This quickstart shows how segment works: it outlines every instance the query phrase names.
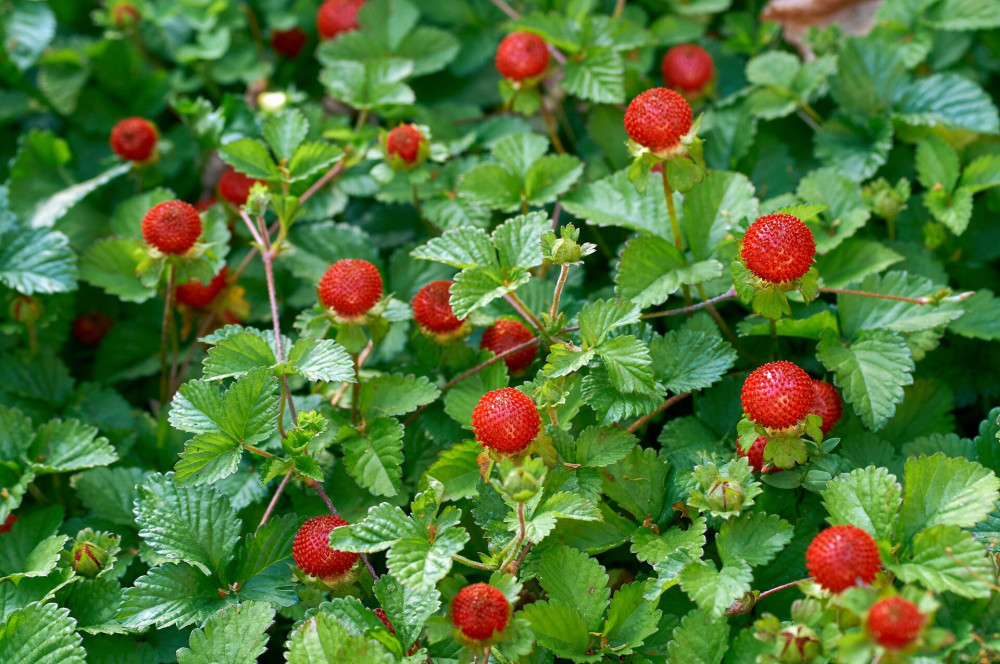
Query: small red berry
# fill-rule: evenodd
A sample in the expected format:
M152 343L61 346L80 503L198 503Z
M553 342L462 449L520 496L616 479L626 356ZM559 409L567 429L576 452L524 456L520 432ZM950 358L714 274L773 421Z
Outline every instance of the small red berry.
M76 318L72 324L72 333L75 339L82 345L88 347L93 347L98 345L113 325L112 319L107 315L98 311L91 311Z
M753 371L744 382L741 398L743 408L750 420L762 426L773 429L783 429L797 424L809 413L814 401L814 393L811 379L805 371L793 363L785 361L778 361L765 364Z
M829 383L819 380L813 380L814 402L810 410L811 414L819 415L822 419L821 429L824 436L828 435L840 420L843 410L841 398L835 387Z
M383 623L390 633L395 634L395 630L388 618L385 612L382 608L374 608L373 612L379 620Z
M657 153L670 151L678 146L682 137L690 131L693 114L690 106L683 96L673 90L666 88L653 88L642 93L633 99L626 110L624 122L627 134L635 142Z
M452 332L461 327L463 322L454 315L451 307L449 290L453 282L446 280L439 280L430 283L421 288L411 301L415 319L419 326L428 332L442 334Z
M142 222L142 234L146 242L151 246L166 254L183 254L192 248L202 232L202 221L196 209L187 202L172 200L157 204L147 212Z
M218 183L218 190L220 195L234 206L239 207L245 204L249 196L251 189L255 183L260 182L266 184L263 180L251 178L241 173L230 167L221 176Z
M919 635L923 624L924 618L915 604L901 597L893 596L878 601L870 608L868 616L868 628L875 641L880 645L889 649L900 649L915 641Z
M504 454L516 454L522 452L538 434L541 426L541 419L536 406L531 398L514 388L508 387L487 392L479 401L473 412L472 425L476 438L483 446Z
M197 309L204 309L208 307L225 287L228 275L228 270L226 266L207 284L196 280L177 286L176 295L178 303Z
M475 640L485 640L491 638L495 632L503 631L509 621L510 605L502 591L495 587L485 583L477 583L465 587L459 591L452 602L451 611L453 624L460 629L465 637Z
M788 214L772 214L761 217L751 224L744 237L741 256L746 267L757 277L771 283L780 283L798 279L805 275L812 265L816 251L815 242L811 231L800 219Z
M495 354L499 354L509 349L522 344L535 338L529 329L521 321L506 319L501 319L484 331L480 347L491 351ZM538 345L534 344L504 357L504 361L510 371L515 374L521 372L531 364L537 353Z
M308 34L301 28L296 26L290 29L273 31L270 42L273 50L280 55L293 59L299 56L308 39Z
M778 469L769 464L765 469L764 454L764 450L769 439L763 436L759 436L751 446L748 452L745 452L737 441L737 452L739 457L747 458L750 466L758 473L766 474L774 472Z
M502 76L510 80L518 82L541 75L547 68L550 56L547 43L544 39L537 35L525 32L515 32L506 36L498 46L495 57L495 64L498 71Z
M139 162L144 162L150 158L158 141L158 133L155 127L146 119L137 117L131 117L119 121L113 128L110 135L110 144L114 153L124 159Z
M321 579L335 581L340 579L350 572L359 557L358 553L344 552L330 548L329 537L331 531L338 527L349 525L344 519L331 515L322 515L308 520L300 527L293 542L293 558L296 564L304 573Z
M668 50L661 63L661 69L665 85L670 88L675 88L688 93L698 93L710 80L714 74L714 66L712 57L706 50L695 44L681 44Z
M852 525L836 525L821 532L813 539L806 552L807 567L810 574L820 586L836 594L854 585L859 581L865 584L870 584L881 566L880 554L874 539L865 531Z
M333 310L339 315L346 318L356 318L366 313L377 304L383 294L383 283L377 268L368 261L357 259L343 259L333 264L326 272L319 283L318 290L320 300L324 306Z
M360 8L365 4L365 0L326 0L320 7L317 13L317 28L322 39L331 39L342 33L356 30L359 26L357 19L357 14Z
M205 212L213 206L219 202L214 196L208 196L199 200L194 206L196 210L200 213Z
M11 513L1 525L0 523L0 534L6 533L10 532L15 522L18 521L19 517Z
M116 28L122 30L133 25L139 21L140 15L136 7L131 4L123 3L115 6L112 10L112 19Z
M420 153L421 143L426 140L420 130L414 124L404 124L396 127L389 132L385 140L385 146L386 152L390 159L396 154L406 165L411 166L417 164L420 159Z

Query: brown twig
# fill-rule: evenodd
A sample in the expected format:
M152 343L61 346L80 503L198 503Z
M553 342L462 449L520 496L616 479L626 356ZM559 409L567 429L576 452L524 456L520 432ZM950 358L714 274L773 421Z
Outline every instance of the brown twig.
M652 418L676 403L682 400L690 394L688 393L682 393L672 396L667 399L651 413L640 418L627 428L628 433L633 433L644 425Z
M942 300L932 297L924 297L916 298L904 296L869 292L848 289L821 287L818 292L859 296L906 302L921 305L935 304ZM963 301L973 296L976 292L968 291L956 295L948 299L948 301Z
M726 293L683 308L671 309L658 312L652 312L641 315L643 319L655 318L659 317L681 315L687 314L702 309L714 306L714 304L725 301L736 299L738 296L735 287L731 287Z
M339 175L346 167L346 154L332 168L304 192L299 198L301 206L324 186Z

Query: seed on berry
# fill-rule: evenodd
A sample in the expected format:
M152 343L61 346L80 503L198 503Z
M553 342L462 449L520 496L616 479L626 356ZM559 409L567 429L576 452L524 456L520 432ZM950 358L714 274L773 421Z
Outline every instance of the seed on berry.
M501 590L486 583L477 583L464 587L455 597L451 605L452 622L468 638L476 641L490 639L495 632L502 632L509 622L510 604Z
M503 77L513 81L518 82L541 75L548 66L550 56L546 41L537 35L525 32L515 32L506 36L499 45L495 57L495 64L498 71Z
M627 134L632 140L656 153L669 152L679 145L682 137L687 134L691 127L693 114L690 106L683 96L673 90L666 88L653 88L642 93L633 99L626 110L624 122Z
M497 355L536 338L521 321L506 319L501 319L484 331L481 342L481 349L488 349ZM531 364L537 353L538 345L534 344L513 353L504 357L504 361L509 370L515 374L520 373Z
M306 574L328 581L336 581L349 573L359 557L358 553L344 552L330 548L329 535L335 528L348 525L343 519L332 515L324 515L308 519L300 528L293 541L293 558L297 566Z
M430 283L421 288L413 298L411 302L415 320L422 329L432 333L443 334L451 332L461 327L463 322L454 316L450 302L450 294L449 290L453 282L446 280L439 280Z
M772 214L761 217L751 224L744 237L741 256L746 267L757 277L770 283L781 283L798 279L805 275L812 265L816 251L815 242L811 231L800 219L788 214Z
M528 396L514 388L509 387L487 392L479 401L473 412L472 419L472 427L477 440L484 446L504 454L518 454L526 448L538 434L541 427L541 419L534 401Z
M793 363L785 361L778 361L762 365L748 376L743 386L741 399L744 410L750 420L762 426L773 429L783 429L795 425L808 415L814 401L814 392L811 379L805 371Z
M144 239L151 246L166 254L183 254L192 248L202 232L202 223L198 212L194 207L184 201L172 200L157 204L147 212L142 222L141 228Z
M152 155L158 140L158 133L155 127L146 119L137 117L131 117L119 121L113 128L110 135L110 144L113 152L124 159L139 162L147 161Z
M326 272L319 283L318 290L320 302L344 318L356 318L366 313L380 301L383 291L383 283L377 268L368 261L356 259L343 259L333 264Z
M881 566L881 559L877 544L867 532L852 525L835 525L821 532L813 539L806 552L807 567L810 574L820 586L834 593L838 593L858 583L870 584Z

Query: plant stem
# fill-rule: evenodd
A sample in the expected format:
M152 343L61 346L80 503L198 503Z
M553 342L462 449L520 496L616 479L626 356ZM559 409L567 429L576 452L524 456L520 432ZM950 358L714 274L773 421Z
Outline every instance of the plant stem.
M321 483L311 479L307 479L306 484L314 489L326 505L329 511L338 518L342 518L323 488ZM375 581L379 580L379 576L374 570L365 554L361 552L360 556L370 574Z
M800 101L799 104L800 108L814 121L819 124L823 124L823 119L808 103L804 101Z
M689 393L679 393L667 399L651 413L642 417L627 428L628 433L633 433L647 423L654 417L668 408L689 396Z
M272 453L249 444L243 443L242 448L251 453L256 454L265 458L273 458L277 456Z
M565 154L565 150L558 136L558 129L549 111L543 98L540 104L540 111L548 130L549 135L552 141L553 146L558 154Z
M494 571L496 568L490 566L483 563L477 562L458 554L452 554L452 560L454 561L473 568L488 571Z
M696 288L703 301L707 303L706 308L713 319L719 327L722 332L738 352L746 358L753 361L753 356L746 351L728 325L721 316L708 297L702 285L698 284Z
M516 545L511 550L500 569L507 572L508 567L512 564L524 541L526 536L526 526L524 512L524 503L518 502L517 511L519 526L519 535L516 541Z
M684 264L686 264L686 256L683 252L683 241L673 198L673 192L669 184L665 167L662 176L663 188L670 221L673 233L675 246L681 254ZM692 301L689 286L686 284L682 284L682 292L686 307L691 307Z
M809 115L801 108L797 109L797 114L813 131L817 132L821 131L821 126Z
M921 305L934 304L936 299L929 297L924 297L918 298L888 294L877 293L847 289L822 287L817 290L826 293L832 293L846 295L851 295L906 302ZM961 293L958 298L959 300L971 297L971 293L969 294Z
M168 364L168 336L169 330L173 325L173 304L175 284L175 267L172 263L167 265L167 283L161 333L161 349L160 366L161 370L160 383L160 408L166 407L169 387Z
M508 302L522 317L531 322L534 327L540 332L544 329L540 320L530 310L513 290L504 296Z
M888 238L891 240L895 240L895 214L890 216L886 217L887 229Z
M737 299L738 295L734 286L730 290L723 294L687 307L643 314L642 318L646 319L651 318L670 316L687 314L702 309L712 306L717 303L729 300Z
M760 593L757 597L757 601L763 598L776 593L782 590L788 589L801 583L809 581L813 577L807 577L802 579L801 579L775 587Z
M265 248L265 244L264 239L261 235L256 226L251 220L246 211L241 208L238 212L245 223L254 240L261 249Z
M561 294L565 286L570 267L567 265L562 265L553 296L553 300L550 311L550 319L554 321L559 313L559 307Z
M354 132L357 133L362 127L368 119L368 109L362 109L359 114L354 128Z
M277 503L284 490L288 484L294 473L294 470L290 470L285 476L279 485L267 507L263 516L259 524L258 528L262 527L266 524L274 510Z
M306 201L310 198L331 181L342 173L346 167L345 161L347 155L345 154L333 167L303 193L299 198L300 205L304 205Z
M612 16L614 18L619 18L623 11L625 4L625 0L617 0Z

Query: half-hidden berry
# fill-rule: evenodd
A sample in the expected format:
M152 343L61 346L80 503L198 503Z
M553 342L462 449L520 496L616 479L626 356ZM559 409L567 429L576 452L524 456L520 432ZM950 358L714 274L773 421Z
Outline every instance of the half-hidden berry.
M899 596L895 596L882 599L873 604L869 610L867 625L873 639L880 645L888 649L900 649L909 645L917 639L923 626L924 617L914 603Z
M427 151L425 138L417 126L412 124L402 124L389 131L385 140L385 152L391 163L394 157L405 166L412 167L423 161L422 156L426 155Z
M192 205L177 199L157 204L148 211L143 219L141 227L143 237L148 244L165 254L183 254L190 250L202 233L202 222L198 212Z
M342 259L333 264L323 276L318 285L319 298L322 304L343 318L356 318L365 314L380 301L383 291L383 283L378 269L370 262L358 259Z
M541 419L534 401L528 396L514 388L507 387L488 392L481 397L472 414L472 427L477 440L485 447L504 454L518 454L526 448L538 434L541 427Z
M178 303L197 309L204 309L208 307L225 287L228 275L228 268L224 266L221 271L206 284L196 280L177 286L176 295Z
M113 128L110 135L110 145L114 153L124 159L139 162L147 161L152 156L158 140L158 133L155 127L146 119L137 117L130 117L119 121Z
M738 441L737 444L737 452L739 457L747 458L749 464L756 472L764 474L775 472L777 470L774 466L770 465L765 466L764 457L764 450L769 439L763 436L758 437L747 452L744 452Z
M525 343L535 338L529 329L520 321L508 319L501 319L484 331L481 341L481 349L487 349L497 355L510 349ZM538 345L534 344L513 353L504 357L505 364L512 373L519 373L528 367L534 359L537 353Z
M749 419L759 425L772 429L784 429L795 425L808 415L814 401L814 391L812 380L804 370L789 361L777 361L765 364L759 367L748 376L743 385L741 397L742 406Z
M798 279L804 276L812 265L815 257L816 247L812 232L803 222L793 215L781 213L762 216L752 223L745 234L741 251L741 257L748 270L762 280L773 283L781 283Z
M840 420L843 410L841 397L835 387L827 382L816 379L812 381L814 392L814 401L809 413L820 416L822 420L821 429L824 436L828 435Z
M682 138L691 128L693 114L690 106L681 94L668 88L652 88L642 93L633 99L626 110L624 121L627 134L632 140L656 153L668 153L679 146Z
M2 534L10 532L14 524L19 520L19 516L10 513L2 524L0 524L0 534Z
M326 0L317 11L317 27L321 38L325 40L332 39L342 33L353 31L359 27L357 16L359 10L365 4L365 0Z
M197 201L194 206L196 210L200 213L205 212L213 206L218 203L217 197L211 196L207 196Z
M411 301L414 317L419 326L427 332L438 334L446 334L454 331L462 327L463 322L454 315L450 302L450 294L449 290L453 282L448 280L437 280L426 285L418 291Z
M284 57L292 59L296 58L302 51L308 39L308 34L301 28L296 26L286 30L276 30L272 32L270 42L272 49L278 54Z
M246 203L253 185L258 182L265 184L263 180L253 179L229 166L223 173L218 182L218 192L222 197L234 206L241 207Z
M383 623L390 633L395 634L395 630L388 618L386 612L381 607L373 609L373 612L378 619Z
M540 36L525 32L515 32L506 36L498 46L495 56L495 64L498 71L503 77L512 81L519 82L540 76L548 67L550 55L546 41Z
M877 544L867 532L853 525L846 524L833 526L821 532L813 539L806 552L807 568L810 574L820 586L834 593L838 593L858 583L870 584L881 566L881 559Z
M112 319L105 313L98 311L90 311L74 319L72 326L72 333L75 339L82 345L88 347L97 346L113 325Z
M451 606L451 614L452 622L466 638L477 641L489 639L497 632L502 632L508 624L510 613L510 605L502 591L495 587L485 583L477 583L462 588L455 597Z
M335 515L323 515L308 519L300 528L293 541L293 558L296 564L305 574L316 577L327 582L336 582L342 580L352 569L359 557L358 553L344 552L331 548L329 542L329 534L336 528L350 524Z
M712 57L706 50L695 44L688 43L675 46L668 50L661 63L661 70L665 85L688 93L697 93L711 80L714 74L714 65Z
M113 23L118 30L123 30L136 24L140 19L140 14L137 8L133 5L129 3L121 3L114 6L111 13Z

